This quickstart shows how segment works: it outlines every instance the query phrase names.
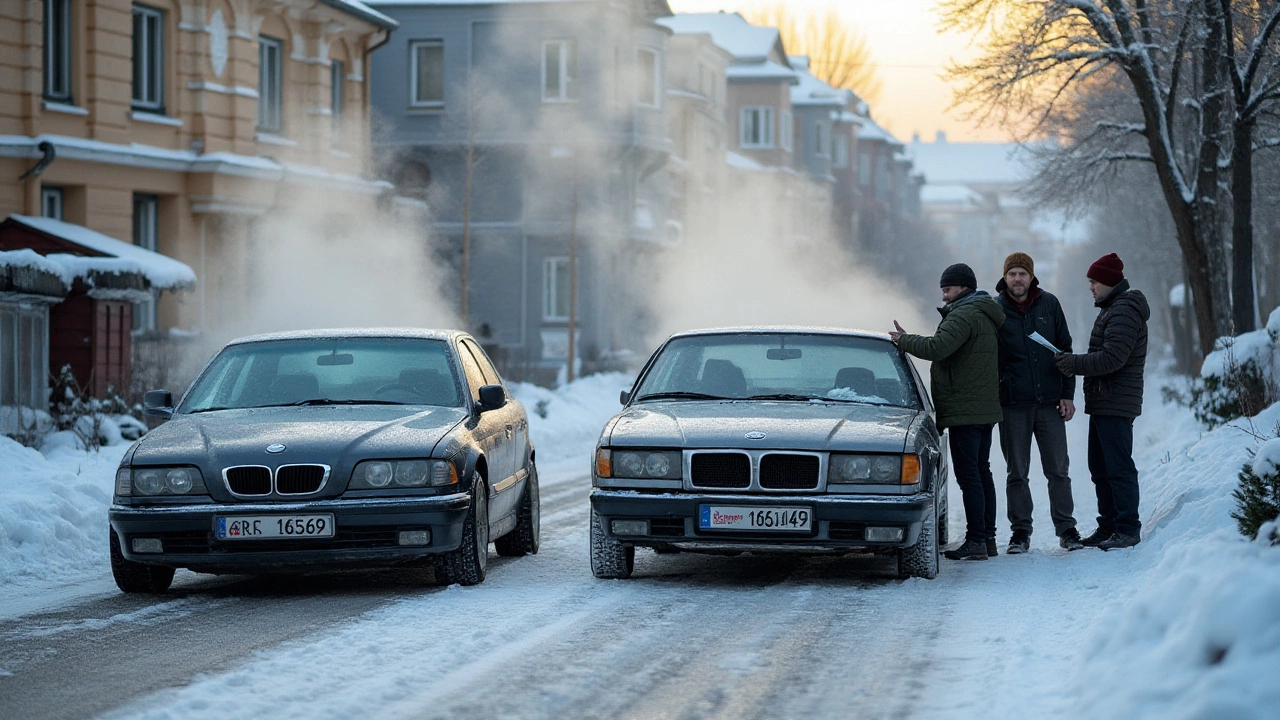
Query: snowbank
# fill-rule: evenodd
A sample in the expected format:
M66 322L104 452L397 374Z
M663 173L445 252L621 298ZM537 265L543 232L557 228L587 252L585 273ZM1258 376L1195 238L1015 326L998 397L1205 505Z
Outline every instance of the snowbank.
M1236 421L1201 436L1185 416L1176 428L1164 428L1159 441L1137 457L1145 502L1143 541L1123 558L1132 574L1131 591L1104 606L1087 636L1075 682L1081 717L1166 718L1188 720L1274 718L1280 711L1280 549L1240 537L1230 514L1236 506L1232 494L1250 447L1258 448L1247 421ZM1268 431L1280 422L1279 403L1253 418L1252 427ZM1160 422L1179 414L1162 409Z
M608 419L622 409L618 401L620 392L631 388L635 377L622 373L604 373L585 377L553 390L526 383L512 384L512 392L525 406L530 421L530 434L540 463L564 461L578 461L587 466L592 458L582 455L582 447L591 448Z
M1220 337L1215 344L1215 350L1205 357L1200 373L1202 377L1225 376L1229 365L1241 367L1250 362L1271 377L1278 377L1277 367L1280 363L1278 355L1277 340L1280 336L1280 308L1276 308L1270 315L1265 327L1258 330L1233 337Z

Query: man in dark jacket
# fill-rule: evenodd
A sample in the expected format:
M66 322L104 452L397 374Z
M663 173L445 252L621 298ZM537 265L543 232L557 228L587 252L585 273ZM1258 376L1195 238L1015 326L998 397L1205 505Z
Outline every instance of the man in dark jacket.
M932 396L937 412L937 427L948 432L952 467L962 492L966 521L965 542L943 554L952 559L984 560L997 554L995 538L996 497L989 461L993 427L1000 419L997 330L1004 321L1004 313L986 292L977 290L975 274L969 266L959 263L946 268L940 280L944 305L940 310L943 319L932 337L907 334L895 319L891 340L906 352L933 363L930 371Z
M1055 296L1042 290L1034 273L1034 261L1027 253L1014 252L1005 259L1003 276L997 285L997 301L1006 315L999 332L1000 366L1000 393L1003 418L999 426L1001 447L1007 466L1007 511L1012 533L1006 553L1023 554L1029 549L1032 526L1033 501L1029 483L1032 437L1040 451L1043 472L1048 482L1050 513L1060 546L1071 551L1083 548L1074 517L1065 422L1074 417L1075 378L1063 376L1055 366L1053 353L1030 338L1031 333L1038 333L1057 349L1070 352L1072 340L1061 305Z
M1106 550L1134 546L1140 541L1138 472L1132 458L1133 420L1142 413L1143 375L1147 345L1147 322L1150 316L1149 305L1141 292L1132 289L1123 274L1123 262L1114 252L1094 262L1087 272L1095 304L1100 310L1091 334L1088 353L1082 355L1060 354L1055 357L1058 368L1066 375L1084 376L1085 412L1090 415L1088 464L1097 495L1099 528L1081 542Z

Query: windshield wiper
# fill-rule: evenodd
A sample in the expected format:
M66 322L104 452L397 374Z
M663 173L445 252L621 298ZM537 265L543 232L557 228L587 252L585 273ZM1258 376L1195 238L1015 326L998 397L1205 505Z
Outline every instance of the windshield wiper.
M313 398L285 404L283 406L309 406L332 405L402 405L407 404L402 402L382 400L360 399L345 399Z
M214 406L212 407L202 408L190 410L189 414L203 413L208 412L236 409L241 409L227 406Z
M817 396L791 393L774 393L772 394L763 394L750 396L743 399L752 400L773 400L796 401L825 400L826 398Z
M669 392L653 393L641 396L635 399L637 401L656 399L691 399L714 400L721 400L732 399L719 396L696 392L684 391L671 391Z

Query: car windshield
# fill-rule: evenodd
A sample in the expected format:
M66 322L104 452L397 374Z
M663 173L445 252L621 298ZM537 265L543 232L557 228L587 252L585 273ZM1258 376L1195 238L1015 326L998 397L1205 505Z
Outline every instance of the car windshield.
M875 338L825 334L742 333L691 336L672 339L660 352L634 394L637 401L649 399L766 399L790 401L822 400L869 403L919 408L919 402L910 372L900 354L889 342Z
M178 412L202 412L225 409L296 405L359 404L388 404L458 406L463 404L445 341L385 338L326 338L238 344L225 347L195 382Z

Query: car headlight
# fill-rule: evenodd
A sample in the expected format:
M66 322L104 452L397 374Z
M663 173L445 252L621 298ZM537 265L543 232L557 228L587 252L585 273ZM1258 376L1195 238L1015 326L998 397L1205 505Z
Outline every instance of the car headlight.
M638 479L647 478L678 479L682 477L682 456L680 451L622 450L601 448L598 452L597 463L597 474L603 477L628 478ZM602 465L600 461L600 453L606 453L608 458ZM607 468L605 472L600 471Z
M828 484L913 484L919 481L919 461L916 455L880 455L838 454L833 453L830 457L828 475Z
M444 460L411 459L413 460L379 460L365 461L357 464L353 471L349 489L374 489L410 487L443 486L457 483L457 474L452 462Z
M119 496L203 495L208 493L198 468L187 466L177 467L148 467L142 468L120 467L116 473L115 493Z

